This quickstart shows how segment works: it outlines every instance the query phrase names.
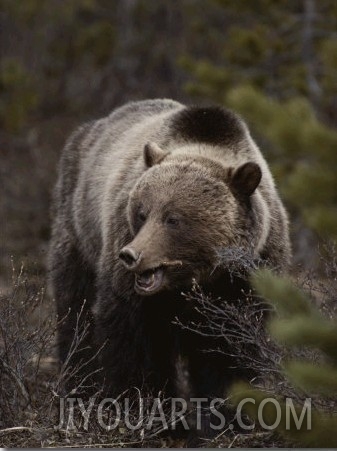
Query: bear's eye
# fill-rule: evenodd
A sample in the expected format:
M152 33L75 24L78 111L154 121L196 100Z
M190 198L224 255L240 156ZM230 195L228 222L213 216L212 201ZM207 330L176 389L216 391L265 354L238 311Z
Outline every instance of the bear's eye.
M179 219L177 217L169 216L166 219L166 224L170 226L177 227L179 224Z
M143 211L139 211L141 212L138 212L138 217L139 221L143 223L144 222L146 221L146 215Z

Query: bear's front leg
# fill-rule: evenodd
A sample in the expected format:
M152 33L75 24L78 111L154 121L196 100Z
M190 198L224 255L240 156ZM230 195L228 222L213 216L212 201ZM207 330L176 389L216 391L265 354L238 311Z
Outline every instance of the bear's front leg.
M143 298L132 291L118 290L114 289L110 271L104 273L97 281L98 292L96 304L93 309L95 321L95 335L98 348L101 348L99 355L100 365L102 369L100 378L103 389L105 395L117 396L127 389L134 387L151 392L155 397L161 391L170 392L173 368L171 327L166 315L162 313L163 305L159 299Z
M95 333L96 347L99 351L98 359L100 364L100 383L103 394L109 397L115 397L121 394L125 390L134 386L141 388L143 384L144 370L145 363L144 342L142 335L142 325L139 319L139 311L132 299L123 298L114 291L107 275L105 279L101 277L98 281L98 290L96 303L93 309L93 313L95 320Z
M238 366L238 362L232 357L226 354L226 350L222 353L216 353L197 351L190 356L190 367L191 389L196 399L195 404L196 409L193 419L194 430L190 436L190 440L192 444L202 438L212 439L222 432L225 428L236 429L238 427L235 416L235 412L233 408L230 404L229 391L233 383L239 380L249 380L256 376L254 370L246 370ZM216 349L209 345L203 349Z
M95 276L94 272L83 258L76 245L76 241L66 228L58 226L53 233L52 244L49 256L50 279L52 294L56 301L58 320L58 349L60 365L62 391L66 393L81 393L88 392L87 387L95 385L92 376L96 369L94 356L95 352L92 346L93 327L90 308L94 298Z
M195 400L193 403L194 409L194 413L191 418L192 430L189 437L189 446L197 444L202 438L211 439L215 437L231 424L230 428L237 428L235 416L235 412L230 404L229 393L230 388L235 381L242 380L248 380L255 376L254 372L246 370L240 367L234 357L229 356L230 350L221 349L224 352L209 352L217 348L215 344L207 341L196 343L195 350L190 350L189 357L189 367L191 391Z

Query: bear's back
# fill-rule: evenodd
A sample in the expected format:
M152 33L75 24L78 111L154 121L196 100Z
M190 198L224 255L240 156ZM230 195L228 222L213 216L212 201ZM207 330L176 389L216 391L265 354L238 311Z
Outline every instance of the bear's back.
M173 100L163 98L165 99L151 99L147 100L130 102L121 107L120 107L113 111L108 117L108 119L111 124L115 124L119 121L131 121L135 123L145 117L147 117L162 113L162 112L171 110L180 109L183 105Z
M118 216L124 216L128 194L146 169L143 157L144 145L151 140L165 150L173 154L204 156L220 163L227 167L235 168L251 160L260 165L263 175L258 191L269 206L271 217L280 218L279 211L282 209L269 168L260 151L254 142L244 121L231 111L219 106L203 107L185 106L178 102L167 99L154 99L129 103L113 111L109 116L81 127L68 142L62 159L59 182L59 204L76 231L76 235L96 249L96 254L102 243L102 231L111 229L110 218L112 212Z

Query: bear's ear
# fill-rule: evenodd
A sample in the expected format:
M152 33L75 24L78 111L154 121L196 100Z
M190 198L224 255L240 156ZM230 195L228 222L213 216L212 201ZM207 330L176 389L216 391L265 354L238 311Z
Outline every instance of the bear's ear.
M258 186L261 180L262 174L261 169L259 165L253 162L247 162L239 167L232 173L231 178L229 182L229 186L233 193L247 196L251 196L254 192Z
M166 152L159 147L156 143L150 142L144 146L144 160L147 167L149 168L155 165L160 163L169 153L170 152Z

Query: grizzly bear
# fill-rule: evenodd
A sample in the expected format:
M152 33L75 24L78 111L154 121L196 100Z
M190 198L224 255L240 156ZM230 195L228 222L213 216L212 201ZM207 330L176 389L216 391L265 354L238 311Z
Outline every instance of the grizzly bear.
M219 253L226 248L244 249L258 260L279 271L286 269L291 256L287 216L266 161L252 138L244 121L232 111L219 106L203 107L189 106L167 99L157 99L129 103L111 113L108 117L85 124L75 131L66 144L61 159L53 206L54 219L49 259L51 288L60 321L59 330L59 355L61 363L79 365L84 375L94 360L102 370L95 374L109 396L116 396L129 387L150 387L155 394L164 389L167 396L179 396L177 361L183 359L188 370L190 395L209 399L223 396L228 385L237 378L248 376L227 356L203 352L210 345L207 338L180 327L174 321L176 317L189 320L197 314L184 295L195 281L204 289L224 299L238 301L249 283L243 278L229 276L224 265L219 264ZM84 315L83 307L90 321L85 343L77 353L71 352L74 335ZM207 424L201 434L206 433Z

